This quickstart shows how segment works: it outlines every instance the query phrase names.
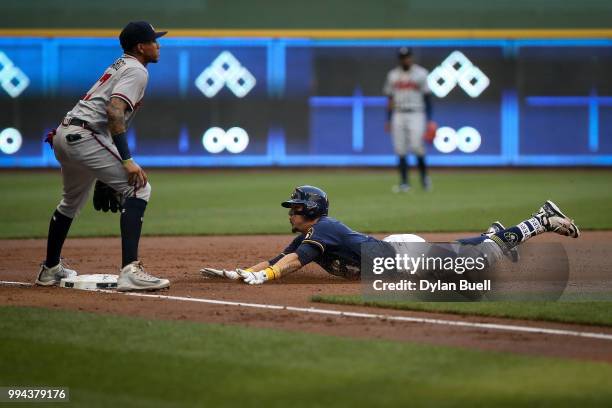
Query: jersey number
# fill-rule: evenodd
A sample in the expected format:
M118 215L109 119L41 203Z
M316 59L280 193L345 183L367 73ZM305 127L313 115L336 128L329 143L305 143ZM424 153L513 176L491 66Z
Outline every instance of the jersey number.
M95 91L96 90L108 80L112 75L113 74L106 73L97 81L99 82L98 84L91 93L85 95L82 99L86 101L89 100Z

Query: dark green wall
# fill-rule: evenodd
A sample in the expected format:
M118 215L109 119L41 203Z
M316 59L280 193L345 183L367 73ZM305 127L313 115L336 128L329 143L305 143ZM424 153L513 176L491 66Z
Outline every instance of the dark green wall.
M358 28L401 28L405 29L426 28L612 28L612 0L474 0L470 1L446 0L308 0L301 1L281 0L150 0L146 1L114 0L1 0L0 28L114 28L123 26L128 20L145 19L160 27L187 28L331 28L335 29Z

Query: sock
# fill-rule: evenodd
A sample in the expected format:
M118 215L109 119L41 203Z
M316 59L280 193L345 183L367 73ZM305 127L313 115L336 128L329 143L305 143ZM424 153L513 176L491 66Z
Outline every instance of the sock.
M54 212L50 221L48 234L47 249L47 253L45 263L44 263L46 267L53 267L59 264L61 251L72 222L72 219L62 214L56 209Z
M496 233L491 238L499 244L505 246L510 249L526 241L532 237L547 231L537 216L529 219L522 222L517 225Z
M134 261L138 260L138 249L141 232L144 213L147 205L147 201L138 198L130 197L125 200L121 214L120 221L122 244L122 267L123 267Z
M520 242L523 242L532 237L547 231L541 220L538 216L534 216L518 224L517 226L521 231L523 235L523 240Z
M408 184L408 168L406 156L400 156L399 159L398 168L399 168L401 184Z
M421 177L422 184L425 185L426 181L427 173L425 161L425 157L423 156L417 156L417 162Z

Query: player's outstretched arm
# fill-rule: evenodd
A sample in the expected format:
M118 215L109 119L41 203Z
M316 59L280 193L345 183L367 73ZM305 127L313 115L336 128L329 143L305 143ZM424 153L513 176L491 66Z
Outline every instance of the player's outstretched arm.
M279 279L281 276L285 276L298 270L303 266L300 261L296 253L291 253L284 256L275 264L271 266L268 266L264 269L256 272L247 270L237 270L238 273L242 278L245 283L252 284L262 284L269 280Z
M203 267L205 268L200 269L200 273L202 274L204 278L226 278L232 280L236 280L241 279L240 275L238 274L236 270L232 270L220 269L208 267Z
M291 253L286 255L277 262L274 266L278 268L279 278L280 275L284 276L292 273L298 270L303 266L300 261L297 253Z
M271 266L269 261L263 261L261 262L256 264L248 268L247 271L262 271L266 269L267 267Z

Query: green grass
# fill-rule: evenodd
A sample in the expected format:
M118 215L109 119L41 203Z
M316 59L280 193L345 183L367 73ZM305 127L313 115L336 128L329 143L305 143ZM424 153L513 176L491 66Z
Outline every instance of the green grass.
M170 321L158 321L75 312L30 308L1 307L0 315L0 385L63 386L70 388L72 406L105 407L254 406L258 407L365 406L433 406L506 407L537 406L544 407L609 406L612 402L612 364L547 358L387 341L355 339L230 326Z
M193 173L152 170L149 174L153 189L151 202L147 211L143 233L149 235L289 233L286 211L278 203L287 198L296 185L311 184L324 188L330 194L331 214L359 231L374 232L481 231L495 218L507 223L515 223L524 219L549 198L556 200L584 229L611 229L610 203L612 199L612 172L608 170L562 170L502 171L446 170L433 172L434 192L424 194L418 186L409 194L393 195L389 189L396 181L395 171L341 170L332 169L312 171L300 169L272 171L235 170L227 171L200 171ZM0 172L0 188L3 194L0 204L0 237L46 237L49 217L60 198L62 181L58 172ZM118 215L94 212L90 200L71 231L71 236L100 236L119 235Z
M317 295L312 297L313 302L352 305L359 305L401 310L408 310L447 313L466 315L474 315L534 320L538 320L608 326L612 326L612 302L608 301L588 302L538 302L534 301L526 302L420 302L398 301L380 301L364 300L359 296L333 295Z

